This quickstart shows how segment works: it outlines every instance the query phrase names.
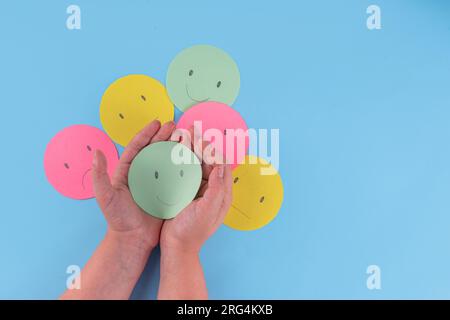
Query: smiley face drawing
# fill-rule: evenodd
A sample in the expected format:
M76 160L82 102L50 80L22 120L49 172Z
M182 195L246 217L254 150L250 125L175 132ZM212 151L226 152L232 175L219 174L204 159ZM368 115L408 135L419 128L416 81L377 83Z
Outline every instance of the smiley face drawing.
M44 156L44 168L47 178L50 183L58 192L67 197L75 199L86 199L94 197L91 174L93 157L94 151L98 149L102 151L106 157L108 164L108 173L111 176L118 162L118 153L114 144L104 132L97 128L87 125L74 125L65 128L57 133L50 141L46 148Z
M188 148L180 143L169 141L164 141L151 144L140 151L140 153L133 160L129 170L128 181L130 191L134 200L144 211L153 216L162 219L172 219L194 199L200 186L202 175L202 171L200 163L193 152ZM180 158L189 160L182 162Z
M100 106L100 119L103 127L112 140L125 147L137 133L147 124L156 119L163 123L173 120L174 114L174 108L167 94L165 87L158 81L145 75L129 75L118 79L107 88L102 98Z
M279 212L283 199L283 184L280 176L274 168L266 161L260 158L253 156L247 156L244 162L233 170L233 187L232 191L233 195L233 200L230 208L224 220L224 224L234 229L244 231L249 231L258 229L266 225L272 221Z
M232 105L238 95L240 86L240 75L239 70L234 60L226 53L221 49L208 45L197 45L192 47L185 49L176 56L169 66L166 78L166 84L168 93L172 101L181 111L185 111L197 103L208 101L215 101L227 104Z
M200 131L205 141L211 141L211 145L221 151L221 153L226 161L234 168L243 161L248 151L249 143L248 128L244 120L238 112L234 109L225 104L217 102L203 102L192 107L181 116L177 124L177 129L183 129L187 130L192 126ZM216 140L220 138L220 142Z

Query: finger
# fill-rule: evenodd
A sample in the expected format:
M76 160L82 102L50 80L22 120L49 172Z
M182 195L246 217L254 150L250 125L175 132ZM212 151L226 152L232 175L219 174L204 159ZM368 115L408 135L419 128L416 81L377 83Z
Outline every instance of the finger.
M188 129L176 129L173 133L170 139L173 141L182 143L191 149L199 159L204 159L203 155L207 152L214 153L214 150L211 151L211 142L203 141L201 135L194 136L194 127L192 126ZM206 163L203 160L202 165L202 178L207 180L212 169L213 169L213 165Z
M177 135L181 135L181 137L179 137L179 142L183 144L191 150L193 151L195 150L194 147L195 142L194 141L194 128L195 127L191 126L187 129L179 129L180 131L181 132ZM175 133L178 129L174 132L175 135Z
M111 184L109 176L107 170L107 162L106 158L103 153L99 150L95 150L93 161L92 177L94 193L98 203L101 209L106 209L112 200L114 194L114 190Z
M214 144L210 143L211 144L208 144L204 152L204 160L205 166L209 166L209 170L212 170L213 167L219 165L223 165L225 164L222 150L218 150L216 146Z
M204 161L214 159L215 149L210 141L204 141L201 134L200 136L194 129L194 127L190 127L190 136L193 136L192 143L192 149L198 158L202 160L202 178L207 180L211 172L214 167L214 161Z
M189 131L185 129L181 128L176 128L171 135L170 140L171 141L177 142L185 144L189 149L191 145L191 144L189 136ZM187 139L189 139L188 143L186 144L183 142Z
M202 163L202 179L208 180L209 177L214 167L213 165L209 165L204 163Z
M216 215L215 220L213 223L213 227L211 230L210 235L212 235L215 231L218 228L222 225L231 205L232 199L232 170L230 165L224 165L223 188L223 198L221 206Z
M210 175L208 181L208 186L205 191L199 203L206 211L210 213L211 219L216 220L218 215L220 214L220 210L222 206L224 195L225 188L223 179L225 172L225 165L219 165L215 166Z
M202 179L199 189L199 191L197 193L197 198L202 197L204 194L208 186L207 180L203 179Z
M127 185L128 173L129 168L133 159L143 148L149 144L151 139L158 131L161 126L159 120L154 120L140 131L131 141L125 149L121 156L117 169L114 176L114 183Z
M194 151L198 148L194 148L195 143L194 141L193 132L193 128L192 126L188 129L180 128L176 128L173 132L169 140L180 143L184 145L192 151ZM197 156L198 158L198 154L196 154Z
M194 128L195 127L191 126L187 129L188 130L184 129L184 134L182 137L181 142L192 150L193 150L194 138Z
M228 212L232 202L232 188L233 184L232 169L230 165L225 166L223 182L224 186L224 196L220 215L218 219L218 223L222 223L225 217Z
M202 197L208 186L208 180L211 173L215 166L204 163L202 163L202 179L201 184L199 190L197 194L198 197Z
M194 126L192 126L188 129L191 146L190 147L191 149L199 159L202 159L203 154L203 144L202 137L201 133L194 129Z
M221 207L216 211L215 219L212 224L213 226L210 231L210 236L221 226L230 208L233 195L232 193L232 189L233 177L231 173L231 165L224 165L224 169L223 182L222 180L223 186L223 197Z
M175 128L175 123L172 121L168 121L170 122L165 123L152 138L150 143L153 143L163 141L167 141L171 136Z
M194 129L194 126L190 126L188 130L184 129L185 130L183 135L181 139L181 143L182 143L191 149L196 155L199 159L202 159L203 146L202 135ZM206 146L207 142L205 142Z

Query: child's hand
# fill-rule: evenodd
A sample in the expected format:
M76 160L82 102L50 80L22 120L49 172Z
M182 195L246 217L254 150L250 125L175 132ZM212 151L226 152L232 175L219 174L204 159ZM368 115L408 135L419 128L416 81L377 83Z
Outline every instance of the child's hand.
M222 164L214 165L209 165L202 163L203 178L202 185L196 199L184 209L173 219L164 222L161 232L160 243L162 250L171 249L177 251L181 250L185 252L198 253L203 244L217 229L222 223L232 201L232 181L231 166ZM194 143L206 145L198 137Z
M148 125L139 133L134 138L128 145L121 156L118 166L111 182L107 172L107 167L106 158L100 150L95 151L93 167L93 178L94 190L97 201L108 223L108 232L116 235L123 239L131 241L136 245L145 248L152 248L157 245L159 240L162 221L147 214L134 202L128 187L128 172L132 161L137 154L148 144L169 139L175 127L173 122L166 123L161 127L160 122L155 120Z

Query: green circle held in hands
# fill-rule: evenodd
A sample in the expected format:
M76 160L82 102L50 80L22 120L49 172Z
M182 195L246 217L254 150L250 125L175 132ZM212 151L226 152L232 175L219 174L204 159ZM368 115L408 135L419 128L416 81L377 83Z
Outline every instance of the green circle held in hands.
M192 151L181 143L165 141L151 144L140 151L131 164L128 176L128 182L130 191L135 202L146 212L155 217L163 219L172 219L194 199L200 186L202 175L202 171L200 163L198 159Z

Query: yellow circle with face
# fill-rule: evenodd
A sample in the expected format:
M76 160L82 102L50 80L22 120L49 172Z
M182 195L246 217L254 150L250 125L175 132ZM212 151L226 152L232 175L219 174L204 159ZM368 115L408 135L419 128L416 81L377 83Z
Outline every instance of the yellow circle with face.
M125 147L135 135L149 123L156 119L163 123L173 120L174 116L174 107L167 94L166 89L160 82L146 75L129 75L118 79L109 86L103 95L100 106L100 119L103 127L112 140Z
M279 174L274 167L264 160L255 156L246 156L245 161L233 170L233 199L232 204L224 220L224 224L234 229L245 231L255 230L264 226L273 220L280 210L283 199L283 186L281 178Z

